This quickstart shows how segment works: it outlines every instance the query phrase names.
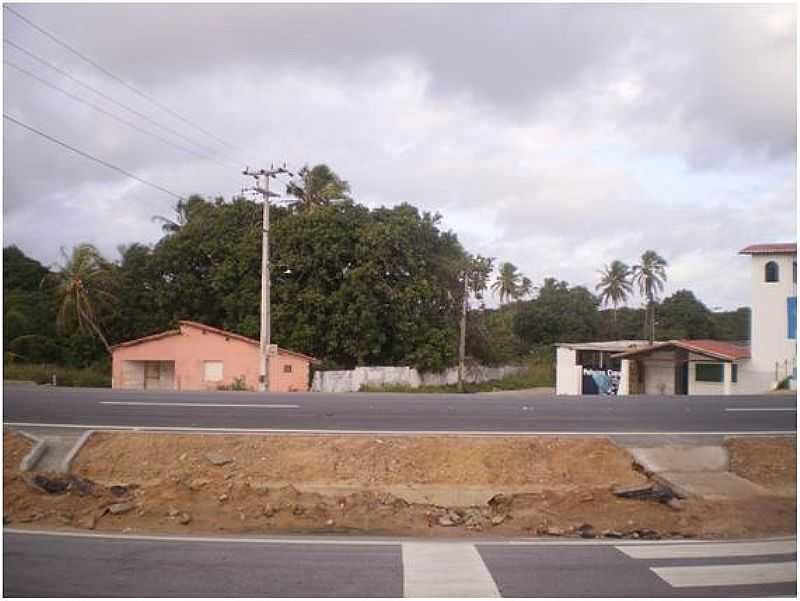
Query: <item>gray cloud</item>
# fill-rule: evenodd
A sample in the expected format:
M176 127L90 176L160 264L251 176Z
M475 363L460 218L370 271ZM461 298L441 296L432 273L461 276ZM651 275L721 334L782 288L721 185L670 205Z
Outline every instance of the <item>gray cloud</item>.
M587 5L160 5L14 5L21 12L173 108L244 150L238 153L218 145L219 159L254 165L284 158L292 164L327 162L351 183L358 199L373 205L409 202L441 213L473 251L509 259L535 278L554 275L589 284L602 263L618 257L632 261L645 247L656 247L674 263L674 284L697 288L713 305L746 303L746 282L729 282L719 271L738 264L737 248L756 239L794 236L796 101L795 10L793 6ZM54 260L59 245L89 239L111 254L118 243L157 239L160 233L150 216L169 213L173 198L135 184L4 123L4 236L45 261ZM195 192L229 197L245 184L236 167L225 168L164 146L6 69L4 96L6 112L184 195ZM128 92L6 13L4 35L189 137L215 142ZM701 187L682 186L674 203L665 202L639 162L658 163L682 161ZM6 46L6 57L87 98L92 96ZM101 98L92 99L112 111L124 113Z

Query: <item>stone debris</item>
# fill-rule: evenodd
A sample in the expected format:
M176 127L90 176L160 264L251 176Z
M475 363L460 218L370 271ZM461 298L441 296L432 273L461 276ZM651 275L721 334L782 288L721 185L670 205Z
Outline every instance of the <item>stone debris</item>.
M542 533L551 536L562 536L565 534L565 530L561 528L557 527L549 526L551 527L545 527Z
M623 534L620 532L612 530L605 530L602 532L602 536L606 538L610 538L619 539L623 538Z
M119 515L124 514L132 510L136 507L136 504L132 502L126 502L124 503L116 503L108 506L108 512L114 515Z
M491 522L493 526L496 526L502 524L506 519L508 517L507 514L500 514L502 515L497 515L491 518Z
M612 493L617 497L624 498L642 500L654 500L665 503L670 499L674 498L675 494L670 488L654 482L645 483L647 484L623 488L617 487L612 489Z
M220 466L228 464L233 462L233 459L228 458L221 453L212 451L204 453L204 458L208 461L214 465Z
M123 496L127 494L137 488L137 484L129 484L125 485L114 485L110 486L108 490L112 495L117 496Z
M180 512L177 517L178 524L187 525L192 521L192 518L190 514L186 512Z
M584 523L575 528L575 532L578 533L581 538L595 538L596 534L592 525L587 523Z
M675 497L666 500L666 505L672 509L678 511L682 511L686 509L686 505L685 502Z
M580 503L590 502L594 500L594 495L590 493L589 494L582 496L579 500Z

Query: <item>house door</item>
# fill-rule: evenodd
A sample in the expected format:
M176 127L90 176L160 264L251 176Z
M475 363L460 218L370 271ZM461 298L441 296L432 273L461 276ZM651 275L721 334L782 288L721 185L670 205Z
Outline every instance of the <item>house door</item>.
M145 361L145 368L144 389L156 389L160 388L160 362L154 361Z
M675 394L680 395L688 395L689 362L687 361L675 364Z

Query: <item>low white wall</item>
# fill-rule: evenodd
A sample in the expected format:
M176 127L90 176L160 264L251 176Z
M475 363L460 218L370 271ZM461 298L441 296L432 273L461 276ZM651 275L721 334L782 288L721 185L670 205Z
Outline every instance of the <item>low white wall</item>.
M312 392L358 392L363 385L379 387L390 386L403 386L418 389L421 385L432 386L455 385L458 380L458 368L454 367L439 373L424 373L420 375L416 369L407 367L384 367L359 367L352 370L318 371L314 374L311 388ZM525 369L520 366L489 367L481 366L469 366L465 368L464 380L469 383L477 383L500 379Z
M577 395L582 393L582 366L577 365L576 350L565 347L558 347L556 353L556 394L561 395Z

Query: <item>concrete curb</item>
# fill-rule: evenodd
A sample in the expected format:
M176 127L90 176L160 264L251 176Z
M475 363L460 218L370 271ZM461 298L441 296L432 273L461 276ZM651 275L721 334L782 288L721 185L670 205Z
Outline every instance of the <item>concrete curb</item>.
M93 430L88 430L83 433L64 458L59 467L59 472L65 474L69 473L71 464L77 454L95 431Z
M21 435L34 442L34 446L25 456L21 461L19 466L21 471L30 471L40 459L47 449L47 445L45 440L23 431L16 431Z

